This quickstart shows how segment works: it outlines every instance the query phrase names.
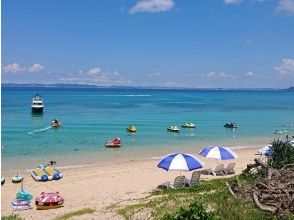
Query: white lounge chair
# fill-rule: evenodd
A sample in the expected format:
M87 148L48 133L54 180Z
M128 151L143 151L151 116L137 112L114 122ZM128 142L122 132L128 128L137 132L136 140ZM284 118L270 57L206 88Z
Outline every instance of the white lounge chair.
M199 184L200 180L201 172L199 171L195 171L192 173L191 180L186 179L185 182L185 184L189 185L187 186L192 186L198 184Z
M205 169L201 171L202 174L207 175L222 175L226 174L224 172L225 169L224 164L219 164L219 166L218 164L214 170L211 168Z
M162 184L157 187L158 189L162 189L169 188L176 189L184 187L185 180L185 176L177 176L174 181L173 183L168 181L168 182Z
M235 172L234 168L236 164L237 163L229 163L227 167L227 168L224 169L224 171L225 175L234 174L235 174Z

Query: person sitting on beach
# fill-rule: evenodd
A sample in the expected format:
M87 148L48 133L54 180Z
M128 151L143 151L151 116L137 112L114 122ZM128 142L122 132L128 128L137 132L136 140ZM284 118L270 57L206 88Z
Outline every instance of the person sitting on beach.
M56 163L56 161L51 160L48 165L55 165Z

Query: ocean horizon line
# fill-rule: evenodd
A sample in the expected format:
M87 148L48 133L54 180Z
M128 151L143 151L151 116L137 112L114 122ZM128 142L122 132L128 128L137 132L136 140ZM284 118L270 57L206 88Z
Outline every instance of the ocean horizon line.
M200 90L227 91L294 91L294 86L293 86L286 88L257 88L259 87L253 88L245 88L247 87L241 88L243 87L237 88L215 87L188 87L190 86L184 87L180 87L176 86L172 87L160 86L133 86L113 85L105 86L90 84L81 84L59 83L44 84L40 83L26 83L22 84L14 83L1 83L1 87L4 88L59 88L84 88L86 89L91 88L96 89L94 88L101 89L132 89L153 90Z

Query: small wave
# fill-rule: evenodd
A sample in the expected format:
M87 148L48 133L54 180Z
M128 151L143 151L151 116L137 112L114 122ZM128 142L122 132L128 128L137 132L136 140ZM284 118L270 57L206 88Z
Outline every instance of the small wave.
M248 149L253 148L257 148L260 146L253 145L251 146L241 146L227 147L230 149Z
M152 157L149 159L161 159L165 156L160 156L158 157Z
M59 169L69 169L78 168L89 167L93 167L98 165L96 164L87 164L83 165L75 165L61 166L57 166L54 168ZM26 171L30 172L34 170L35 169L27 169Z
M143 95L137 94L125 94L123 95L101 95L99 96L114 97L149 97L152 95L147 94L145 95L141 94Z
M51 129L51 126L47 126L49 127L42 128L27 132L27 134L32 135L35 133L41 132L44 131Z

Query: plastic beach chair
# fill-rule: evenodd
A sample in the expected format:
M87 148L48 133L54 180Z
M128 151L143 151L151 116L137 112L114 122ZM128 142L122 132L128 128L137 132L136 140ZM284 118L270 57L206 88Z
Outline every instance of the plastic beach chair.
M192 186L198 184L199 184L200 180L201 172L199 171L195 171L192 173L191 180L186 179L185 182L188 186Z
M177 176L174 181L173 183L169 182L164 183L158 186L157 188L160 189L169 188L176 189L184 187L185 180L185 176Z
M224 169L224 171L225 175L234 174L235 174L235 172L234 168L236 164L237 163L229 163L227 167L227 168Z
M202 170L202 172L201 173L205 175L223 175L225 174L224 170L225 170L224 164L219 164L219 166L218 164L214 170L211 168L206 169Z

